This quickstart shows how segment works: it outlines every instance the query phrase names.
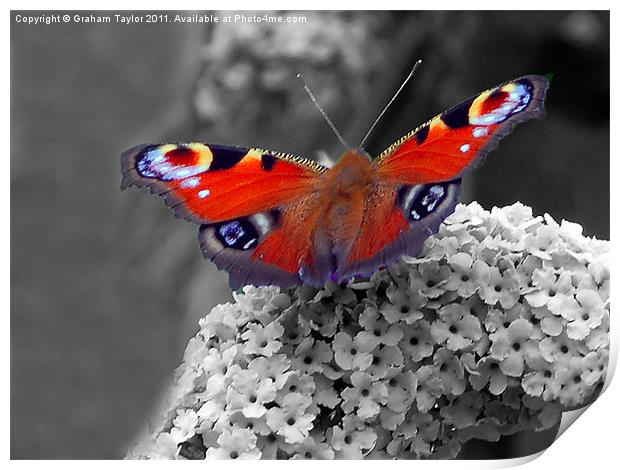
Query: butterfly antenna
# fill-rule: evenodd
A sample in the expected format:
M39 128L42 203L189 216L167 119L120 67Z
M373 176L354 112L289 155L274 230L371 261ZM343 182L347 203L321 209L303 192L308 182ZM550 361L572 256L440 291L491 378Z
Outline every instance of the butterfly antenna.
M399 88L390 100L385 106L379 115L373 123L367 132L359 145L359 148L363 148L363 146L370 135L387 110L403 89L407 83L411 78L418 67L422 62L421 58L415 63L410 72L403 82Z
M333 123L322 108L318 102L315 96L307 84L302 77L301 74L297 74L297 77L301 82L305 90L319 111L341 143L347 151L351 149L346 143L341 135Z

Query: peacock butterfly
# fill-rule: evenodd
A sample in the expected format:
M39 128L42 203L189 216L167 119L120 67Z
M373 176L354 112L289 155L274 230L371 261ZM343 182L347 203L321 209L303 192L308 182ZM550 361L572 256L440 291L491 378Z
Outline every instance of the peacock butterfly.
M178 216L200 225L199 240L203 255L228 272L231 288L237 289L247 284L288 287L301 283L322 287L329 278L337 282L357 276L367 275L405 255L417 256L425 242L457 205L462 175L482 160L517 123L541 116L548 82L544 77L532 75L513 80L485 91L442 113L401 138L373 160L362 148L348 150L331 169L304 158L267 150L198 143L142 145L131 148L122 154L122 189L131 186L146 187L163 198Z

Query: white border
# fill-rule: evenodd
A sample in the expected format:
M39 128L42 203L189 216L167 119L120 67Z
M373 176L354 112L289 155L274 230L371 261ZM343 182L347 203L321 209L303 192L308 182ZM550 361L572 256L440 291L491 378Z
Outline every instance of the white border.
M549 449L533 460L529 458L512 460L416 462L360 461L320 462L322 466L350 466L374 468L379 465L409 467L461 469L499 468L519 465L529 461L528 468L538 469L559 468L563 470L575 468L610 468L617 457L615 453L618 446L620 418L620 386L617 378L594 404L578 420L578 424L569 428ZM74 10L98 8L107 10L122 9L166 10L172 5L179 9L258 9L255 2L232 0L225 2L190 1L173 3L156 0L149 2L114 1L92 2L63 1L50 5L40 1L9 2L11 9L55 10L60 9ZM613 53L617 51L617 12L613 11L614 2L593 0L586 3L577 1L549 2L522 0L517 3L490 1L459 1L446 0L439 5L444 9L467 10L486 9L509 10L514 8L555 10L560 9L611 9L612 77L611 84L618 77L616 60ZM379 5L386 9L428 9L429 2L411 2L384 0L380 2L339 2L320 0L301 2L290 2L266 0L260 3L261 8L276 9L375 9ZM6 320L8 325L10 305L10 247L9 232L6 228L0 232L4 268L2 272ZM78 461L51 461L47 462L21 461L10 461L11 466L22 468L39 467L43 466L54 468L76 468L85 464ZM7 67L1 76L4 99L3 129L5 142L9 141L10 108L9 103L9 75ZM289 465L283 462L266 461L258 462L220 462L212 463L200 462L193 465L215 465L218 469ZM160 461L147 463L132 462L88 461L88 465L94 468L107 468L111 465L148 465L150 469L170 465L192 465L191 463L178 464ZM612 156L618 155L617 135L618 127L616 118L618 101L617 89L611 88ZM8 10L2 19L5 38L3 50L3 63L10 64L10 16ZM10 332L7 326L2 348L6 378L10 363ZM612 362L616 362L618 345L617 322L612 319ZM6 447L6 460L9 460L9 420L5 418L1 432L2 441ZM618 184L611 184L612 215L617 207L619 193ZM615 240L619 233L618 216L611 219L611 237ZM2 401L8 409L10 397L8 385L1 387ZM9 184L1 185L3 200L10 201ZM611 157L611 176L618 177L618 163ZM617 252L612 250L612 273L619 266ZM309 467L317 463L298 461L298 465ZM614 296L614 279L612 275L612 304Z

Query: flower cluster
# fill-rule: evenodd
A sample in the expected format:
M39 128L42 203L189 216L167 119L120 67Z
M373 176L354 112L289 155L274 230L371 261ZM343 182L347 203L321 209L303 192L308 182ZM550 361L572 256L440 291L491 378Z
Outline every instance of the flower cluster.
M476 203L458 206L416 259L406 259L364 280L354 280L345 285L327 284L323 290L304 286L284 292L274 287L247 287L235 295L235 303L216 306L200 323L200 332L190 341L158 424L128 454L133 458L260 458L267 459L456 458L463 444L473 438L491 440L526 429L541 430L555 426L564 410L582 406L598 394L607 372L609 348L609 293L608 242L582 236L580 226L564 221L559 225L549 216L533 217L531 209L519 203L487 212Z

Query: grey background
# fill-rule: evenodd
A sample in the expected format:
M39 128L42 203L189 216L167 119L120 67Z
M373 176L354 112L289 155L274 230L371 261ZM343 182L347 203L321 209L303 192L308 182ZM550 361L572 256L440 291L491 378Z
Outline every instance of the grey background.
M13 22L15 14L37 15L37 12L11 12L11 458L120 458L180 359L186 341L197 330L197 319L215 304L230 299L226 276L201 259L196 240L196 227L174 218L161 201L144 191L119 192L119 154L138 143L190 139L273 148L315 158L321 149L336 158L342 150L293 77L301 71L347 140L357 142L417 57L425 59L422 68L384 119L366 148L375 154L408 130L478 91L527 73L553 74L545 120L526 123L516 129L467 181L465 200L478 200L487 208L520 200L536 211L583 224L586 235L609 237L609 14L605 12L307 12L307 24L291 26L170 24L62 24L30 26Z

